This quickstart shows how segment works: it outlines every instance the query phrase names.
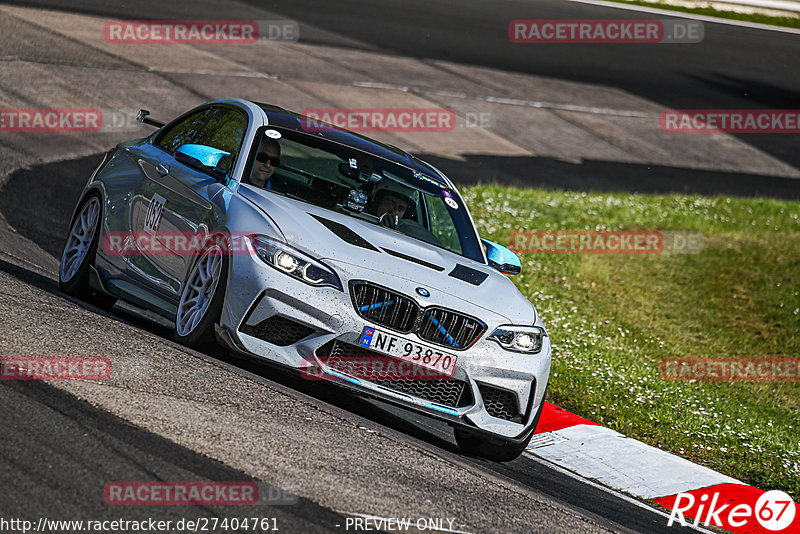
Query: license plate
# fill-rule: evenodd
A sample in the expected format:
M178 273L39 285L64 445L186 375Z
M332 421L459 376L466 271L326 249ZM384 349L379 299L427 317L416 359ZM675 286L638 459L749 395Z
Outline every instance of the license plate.
M456 356L432 347L409 340L381 330L370 327L365 327L361 335L360 345L375 351L394 357L409 361L418 366L432 370L447 376L451 376L455 373Z

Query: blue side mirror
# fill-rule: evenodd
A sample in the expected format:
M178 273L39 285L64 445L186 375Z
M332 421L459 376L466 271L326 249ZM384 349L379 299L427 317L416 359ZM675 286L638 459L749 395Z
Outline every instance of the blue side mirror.
M504 274L516 275L520 273L521 269L521 262L519 257L509 249L494 242L481 238L482 242L486 248L487 256L489 265Z
M230 156L230 152L204 145L196 144L184 144L177 149L175 153L175 158L180 161L192 166L201 168L206 171L216 175L220 174L224 177L225 173L217 167L221 161L225 156Z

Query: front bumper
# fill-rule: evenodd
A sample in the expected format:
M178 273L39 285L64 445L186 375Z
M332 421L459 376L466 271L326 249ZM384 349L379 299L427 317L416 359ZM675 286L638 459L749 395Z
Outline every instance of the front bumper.
M415 298L416 283L384 273L340 262L324 261L340 275L345 291L328 287L315 288L274 270L255 257L239 255L232 258L225 304L217 337L232 349L257 356L296 369L310 379L325 378L360 395L376 398L447 422L511 441L523 439L532 432L531 426L544 396L550 370L551 348L549 337L545 337L541 352L532 355L509 352L485 337L497 327L510 322L506 317L476 305L432 290L429 298ZM350 280L364 280L388 287L412 299L423 308L434 305L456 310L479 319L487 325L487 331L467 350L457 351L441 348L458 356L452 380L463 385L463 391L455 401L449 395L453 385L432 380L419 384L367 380L362 377L344 374L325 363L334 344L360 351L359 342L364 327L385 328L364 319L356 311L347 288ZM398 334L399 337L429 345L414 334ZM440 389L447 387L449 401L445 402Z

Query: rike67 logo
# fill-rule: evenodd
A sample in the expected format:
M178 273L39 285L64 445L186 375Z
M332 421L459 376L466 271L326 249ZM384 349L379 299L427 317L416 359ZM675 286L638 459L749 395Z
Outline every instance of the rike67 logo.
M680 493L676 495L673 502L665 503L662 498L656 501L672 509L668 522L668 527L676 523L684 527L689 524L718 527L738 533L777 532L784 534L800 532L800 525L795 522L798 508L790 496L783 491L775 490L765 492L753 503L752 494L748 495L715 492L708 493L698 490L691 493ZM687 520L687 516L695 519L692 521Z

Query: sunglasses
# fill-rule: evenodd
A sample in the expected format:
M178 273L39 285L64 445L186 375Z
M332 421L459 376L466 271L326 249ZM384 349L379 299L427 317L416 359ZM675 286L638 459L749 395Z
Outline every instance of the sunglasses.
M272 167L278 167L280 164L280 158L278 157L271 156L265 153L258 153L256 156L256 160L261 163L265 163L269 162Z

